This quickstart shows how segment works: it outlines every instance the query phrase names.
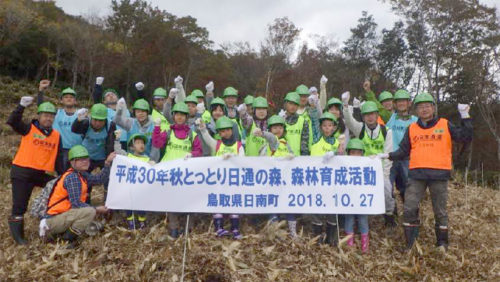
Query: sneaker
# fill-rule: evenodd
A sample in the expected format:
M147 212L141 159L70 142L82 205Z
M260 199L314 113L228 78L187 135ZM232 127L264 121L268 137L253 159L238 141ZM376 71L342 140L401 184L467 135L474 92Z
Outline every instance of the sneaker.
M240 232L236 229L231 231L233 238L233 239L237 240L242 239L242 234L241 236Z
M139 221L139 229L141 229L141 230L146 228L146 222L144 221Z
M222 228L220 230L219 228L216 232L216 236L219 237L229 236L231 234L228 231Z
M127 220L128 229L130 230L134 230L136 229L135 222L134 220Z

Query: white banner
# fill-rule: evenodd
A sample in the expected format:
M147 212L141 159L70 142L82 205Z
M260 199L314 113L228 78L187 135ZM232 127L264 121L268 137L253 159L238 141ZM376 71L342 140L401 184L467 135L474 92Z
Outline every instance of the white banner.
M384 181L381 160L366 157L336 156L324 164L322 157L296 157L292 160L269 157L234 157L224 160L220 157L191 158L159 163L153 166L141 161L123 156L116 156L111 169L106 206L111 209L155 211L160 212L255 214L282 213L305 214L381 214L385 213L384 196Z

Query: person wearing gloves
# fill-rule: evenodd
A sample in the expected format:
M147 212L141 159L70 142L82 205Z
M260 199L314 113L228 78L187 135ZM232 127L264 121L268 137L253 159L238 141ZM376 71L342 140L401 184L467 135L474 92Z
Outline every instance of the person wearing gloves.
M150 160L148 156L144 154L147 141L146 135L139 134L135 134L129 137L127 144L128 148L128 152L122 149L119 141L122 133L120 130L116 130L115 132L114 153L125 156L145 162L154 165L155 161ZM133 211L127 210L126 215L127 225L129 230L134 230L138 228L142 230L146 227L146 215L145 211ZM138 225L135 224L137 219Z
M102 103L106 105L107 109L107 118L108 124L112 123L116 114L116 109L117 103L119 96L118 92L114 89L110 88L103 90L102 85L104 81L104 77L97 77L96 82L92 96L94 104ZM121 134L121 139L120 141L123 149L126 150L127 146L126 147L127 139L127 134ZM142 90L145 86L141 83L136 83L136 88ZM125 113L126 117L130 117L130 113L126 108ZM122 133L126 132L122 127L116 126L117 129L122 131Z
M216 129L220 137L219 140L214 139L210 134L201 119L197 121L201 134L201 138L208 144L212 156L217 156L222 157L223 160L226 160L233 156L246 156L241 142L236 139L233 133L234 123L228 117L224 116L217 120L216 125ZM224 219L222 214L215 214L213 217L214 226L216 231L216 237L222 237L232 235L233 239L237 240L243 238L239 230L239 216L234 214L230 214L231 226L230 232L224 229Z
M259 156L281 157L289 160L293 160L295 156L290 146L286 140L286 124L284 119L277 115L272 115L267 121L267 127L268 131L262 131L260 127L255 127L252 132L252 136L264 139L266 143L259 149ZM297 237L296 227L297 225L295 214L287 214L286 217L290 236L293 238ZM271 214L269 220L271 223L276 222L280 219L277 214Z
M179 102L174 105L172 112L174 122L168 131L161 131L158 125L158 120L155 121L155 127L153 133L153 147L158 149L165 148L165 152L160 161L163 162L175 160L184 158L199 157L203 155L202 145L196 132L193 131L187 123L189 112L188 106L183 102ZM168 225L170 236L173 238L178 238L180 234L179 231L179 213L168 213Z
M238 134L241 138L242 143L245 144L245 138L243 130L237 108L238 91L234 88L232 86L228 86L230 87L225 88L223 93L223 97L226 107L226 116L230 118L231 120L237 124L238 132L237 131Z
M186 123L194 132L196 129L195 121L199 118L201 117L203 120L203 114L208 111L206 111L205 107L203 102L199 104L199 99L194 95L192 94L187 97L184 101L188 108L188 118Z
M78 134L83 134L83 138L82 145L88 150L90 161L89 172L92 172L96 167L103 168L106 157L113 151L114 133L116 126L113 122L109 123L107 117L108 110L104 104L95 104L91 107L89 120L87 109L80 109L76 112L78 117L72 125L72 131ZM88 185L88 195L87 199L90 204L92 185ZM105 190L107 190L107 183L105 183Z
M203 103L205 107L206 110L202 113L202 118L205 123L209 123L211 119L210 111L208 110L212 101L214 98L214 85L213 81L211 81L205 86L206 90L206 97L204 96L202 91L197 89L193 90L192 95L194 94L197 98L198 100L198 104Z
M375 95L375 94L371 89L371 85L368 80L363 83L363 88L365 91L365 97L366 101L370 101L374 102L377 106L379 110L379 117L378 122L383 125L388 122L393 112L393 98L392 93L388 91L384 91L380 94L378 100Z
M405 193L404 212L404 219L403 224L407 250L411 249L418 236L420 223L419 216L419 205L425 194L426 189L429 188L433 209L435 221L436 246L448 249L448 225L447 202L448 195L447 186L451 175L452 163L452 141L463 143L468 143L472 141L473 131L472 121L469 114L469 105L458 104L458 110L461 117L462 126L458 127L454 125L446 119L437 117L434 98L429 93L420 93L415 98L413 103L419 120L408 127L397 151L388 154L389 160L403 160L409 157L409 184Z
M75 248L77 245L77 239L93 221L97 214L105 214L109 212L105 206L92 207L87 202L88 193L88 185L102 185L108 181L111 164L116 154L112 153L106 158L102 171L95 175L88 172L90 166L89 153L86 148L81 145L76 145L69 150L68 155L71 166L60 178L55 184L52 192L48 200L46 215L41 221L39 226L40 236L53 239L55 236L60 235L62 240L68 243L68 248Z
M417 121L419 119L409 113L411 104L410 95L406 90L401 89L396 91L395 95L394 95L395 111L387 123L387 127L392 131L393 143L393 152L398 150L401 141L409 125ZM400 194L403 204L405 198L404 196L408 181L408 166L409 162L407 158L403 160L399 160L393 161L390 173L390 182L395 185Z
M357 219L358 225L358 229L361 234L361 247L362 253L367 253L369 249L369 230L368 215L348 214L344 215L345 219L344 227L346 235L348 238L347 242L347 246L352 247L355 245L354 240L354 224ZM365 149L363 141L357 138L354 138L348 141L347 148L347 155L352 156L364 156Z
M62 154L64 167L64 171L69 167L68 154L69 149L76 145L81 144L82 140L82 136L71 131L71 127L73 123L77 118L76 109L76 92L70 87L63 89L59 96L60 102L63 107L58 109L55 118L53 125L53 129L57 130L60 133L62 141ZM50 81L46 80L41 80L39 87L39 91L37 99L39 105L44 102L44 90L50 85Z
M264 132L267 128L267 124L268 110L269 105L267 101L264 97L258 97L253 100L252 107L250 107L252 110L253 116L249 114L248 109L248 105L242 104L238 107L238 111L241 119L241 123L244 129L247 134L245 149L246 156L259 156L259 150L264 146L266 142L264 138L256 136L251 133L257 128Z
M160 128L162 131L166 131L170 127L170 123L167 119L163 114L163 110L167 99L167 93L165 89L160 87L154 90L153 95L153 108L151 114L153 121L159 119L161 120Z
M310 136L313 136L310 132L311 128L307 119L302 115L297 114L297 110L300 104L300 99L299 95L295 92L289 92L285 97L285 110L280 111L279 115L285 119L286 123L286 138L288 143L291 147L295 155L298 156L302 155L306 156L310 155Z
M365 102L361 108L361 111L363 122L359 122L354 119L352 113L348 107L348 102L350 98L350 92L346 92L341 95L343 106L343 113L346 125L353 134L361 140L363 141L365 148L364 155L376 157L382 154L391 152L393 148L392 141L392 131L377 122L378 116L378 107L374 102L370 101ZM388 160L383 160L384 182L385 207L386 211L384 216L386 227L391 228L396 226L395 216L394 214L395 200L393 196L393 192L392 185L389 178L392 162Z
M24 235L24 217L34 186L44 187L48 181L52 180L53 176L47 174L56 171L60 174L63 173L62 142L59 132L52 128L56 112L56 108L52 103L48 102L41 103L37 108L38 117L27 124L22 121L24 110L28 107L33 104L34 98L30 96L23 96L19 104L9 116L7 123L14 131L22 136L20 144L12 163L10 174L12 186L12 208L10 217L8 219L9 228L12 236L16 243L23 245L28 243Z
M347 143L350 136L348 128L346 127L343 119L342 110L343 108L342 101L334 97L330 98L327 102L326 84L328 80L323 74L320 80L320 84L319 105L322 110L323 108L323 112L329 112L333 114L337 118L338 124L337 129L334 134L335 138L339 138L340 134L344 134ZM354 98L353 104L355 105L354 101L358 100Z
M133 134L143 134L147 139L145 154L149 156L154 159L156 158L150 155L151 151L151 144L152 134L154 127L154 123L151 116L149 115L150 111L150 107L148 102L143 99L139 99L135 101L132 108L135 118L126 117L124 113L127 107L124 99L121 97L117 104L117 112L114 121L117 125L122 127L127 133L127 141Z
M300 85L295 88L295 93L299 94L300 100L299 105L297 111L296 111L298 115L303 117L308 124L309 130L310 128L311 130L312 126L308 110L308 98L310 94L307 86L303 84ZM313 139L312 135L312 132L310 129L309 134L309 148L312 144Z

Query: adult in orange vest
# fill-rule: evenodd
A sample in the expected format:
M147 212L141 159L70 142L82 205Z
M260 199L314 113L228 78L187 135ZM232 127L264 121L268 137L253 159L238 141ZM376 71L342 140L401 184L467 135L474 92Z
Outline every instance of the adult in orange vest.
M448 239L447 190L447 186L452 167L452 141L466 143L472 141L473 129L472 121L469 117L469 105L458 104L458 108L462 121L462 127L457 127L447 120L435 116L436 109L433 97L427 93L418 94L414 101L418 118L417 122L410 125L407 130L398 150L380 157L388 157L392 160L400 160L409 157L409 185L405 194L404 211L404 227L407 249L411 249L418 235L418 229L420 224L418 211L420 202L425 194L425 190L429 187L435 219L436 246L447 249Z
M87 172L90 165L89 153L86 148L81 145L76 145L70 149L68 156L71 166L57 181L48 200L46 216L40 223L40 233L42 236L46 234L50 237L60 234L62 239L70 244L69 247L75 247L75 241L78 237L95 218L96 213L104 214L108 212L107 208L104 206L93 207L86 203L88 195L88 185L102 185L108 181L111 163L116 155L114 152L109 155L105 161L104 168L97 174L93 175Z
M19 244L28 244L24 237L24 225L23 216L26 211L29 200L34 186L44 187L46 183L54 177L47 173L53 173L54 171L61 172L63 165L61 139L59 132L52 128L56 112L56 108L51 102L44 102L38 106L38 118L33 120L28 124L22 121L23 113L25 108L33 104L34 98L29 96L23 96L19 104L9 117L7 122L13 129L16 132L22 136L20 145L13 161L10 175L12 186L12 200L13 202L11 215L8 220L11 233L15 241ZM44 87L41 83L40 87Z

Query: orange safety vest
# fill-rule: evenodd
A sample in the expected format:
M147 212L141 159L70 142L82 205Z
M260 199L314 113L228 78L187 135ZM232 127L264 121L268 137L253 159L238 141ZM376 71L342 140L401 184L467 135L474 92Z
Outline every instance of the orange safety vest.
M377 123L381 125L384 125L385 127L385 122L383 120L380 116L380 114L377 119Z
M12 163L17 166L50 172L55 172L55 164L57 156L60 139L60 135L58 131L53 129L51 133L47 136L34 125L32 123L30 130L26 135L22 136L20 145Z
M65 212L71 209L71 203L68 197L68 193L64 185L64 181L66 177L75 171L72 169L68 169L61 177L57 182L55 187L53 188L52 193L49 198L47 208L47 214L52 215L57 215ZM78 172L78 176L81 183L81 193L80 200L84 203L87 199L87 188L88 190L87 182Z
M412 123L408 128L411 147L409 163L409 169L423 168L434 169L451 170L452 166L452 141L448 126L448 120L440 118L436 124L433 127L426 129L421 128L417 123Z

